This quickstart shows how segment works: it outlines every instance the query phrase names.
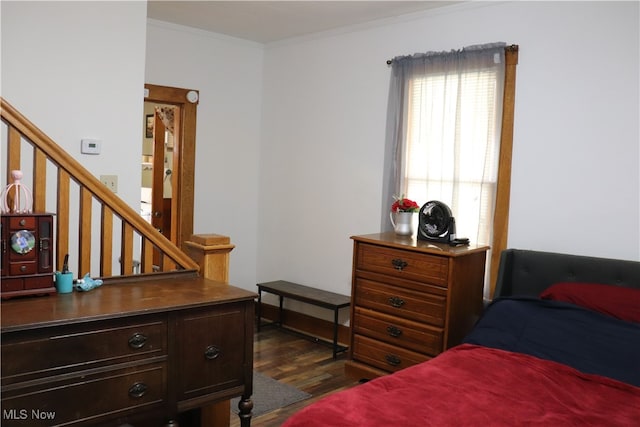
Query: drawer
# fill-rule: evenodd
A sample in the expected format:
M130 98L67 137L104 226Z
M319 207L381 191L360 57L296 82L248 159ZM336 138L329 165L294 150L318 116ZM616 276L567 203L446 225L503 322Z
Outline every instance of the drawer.
M9 268L8 268L10 276L31 275L37 273L37 265L35 261L25 261L23 262L9 262ZM34 259L34 257L29 257Z
M12 231L20 230L24 229L29 230L35 230L36 226L36 216L10 216L9 219L9 230Z
M415 291L356 277L355 296L355 306L366 308L388 314L396 317L400 317L418 322L425 322L438 327L444 327L446 310L446 294L440 295L432 293Z
M39 275L41 276L36 276L21 278L8 278L3 277L0 281L0 287L2 292L6 292L37 289L45 289L53 287L53 275Z
M440 353L443 349L443 329L432 327L415 322L375 312L357 307L355 310L353 329L354 333L367 336L371 338L389 343L397 347L401 347L429 355L434 356Z
M53 278L53 274L47 274L41 275L31 277L27 277L23 279L24 283L24 289L40 289L52 287L54 286Z
M356 269L385 274L395 277L408 279L435 284L441 286L447 286L448 280L448 271L449 259L446 257L413 252L404 250L384 247L368 244L358 243Z
M430 360L429 356L404 349L385 343L356 334L354 336L353 353L353 359L390 372L394 372L425 361Z
M23 290L24 288L24 283L22 278L7 278L3 277L0 281L0 287L2 292L7 292Z
M1 351L2 365L2 385L49 376L68 373L74 370L96 368L110 364L127 362L150 357L167 356L167 331L166 322L156 317L130 325L125 320L104 322L90 326L63 327L3 334Z
M165 403L167 398L167 371L165 363L153 363L130 368L77 376L54 382L23 387L10 388L2 393L3 427L16 426L25 427L73 425L94 425L102 420L159 407Z

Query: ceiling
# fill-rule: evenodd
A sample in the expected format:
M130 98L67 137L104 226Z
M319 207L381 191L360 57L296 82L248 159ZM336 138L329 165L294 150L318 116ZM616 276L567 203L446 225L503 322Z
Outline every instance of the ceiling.
M299 1L187 1L148 0L147 10L148 18L196 28L262 43L267 43L305 35L397 16L450 5L458 1Z

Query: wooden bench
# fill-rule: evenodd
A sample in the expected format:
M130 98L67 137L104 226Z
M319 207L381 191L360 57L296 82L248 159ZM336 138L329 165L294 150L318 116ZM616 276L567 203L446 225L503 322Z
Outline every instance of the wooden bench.
M333 310L334 314L333 355L334 360L338 353L346 351L348 347L338 345L338 317L339 309L350 306L351 300L349 296L339 294L310 287L286 281L279 280L270 282L262 283L257 284L258 290L258 300L257 309L258 323L257 328L260 332L262 311L261 304L262 291L267 292L279 296L279 319L274 323L282 327L283 311L283 298L288 298L321 307Z

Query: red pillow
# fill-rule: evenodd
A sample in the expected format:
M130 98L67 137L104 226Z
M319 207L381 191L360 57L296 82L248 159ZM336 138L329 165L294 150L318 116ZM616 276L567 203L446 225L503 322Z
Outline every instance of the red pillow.
M552 285L539 295L543 299L562 301L577 305L624 320L633 322L640 323L640 289L617 286L592 283L563 282Z

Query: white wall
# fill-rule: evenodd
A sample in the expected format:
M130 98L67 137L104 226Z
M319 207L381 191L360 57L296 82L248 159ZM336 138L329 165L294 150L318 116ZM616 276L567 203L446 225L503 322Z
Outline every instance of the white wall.
M591 2L575 4L568 2L522 6L510 5L504 9L526 18L529 26L540 28L539 33L517 35L522 47L516 97L516 120L510 232L509 244L515 247L539 249L624 259L640 260L640 209L639 60L640 18L638 2Z
M259 167L263 45L176 25L149 20L147 30L146 83L199 90L200 97L197 111L194 233L215 233L230 236L235 247L230 256L230 283L256 291L256 248L257 218L261 210L258 206L258 173Z
M258 281L282 278L322 287L342 294L350 294L351 270L351 235L378 232L380 225L383 151L389 70L384 61L397 55L455 49L474 44L502 41L520 46L517 85L509 246L514 247L640 260L639 93L639 11L638 2L489 2L458 6L434 13L424 13L389 21L380 26L360 27L268 45L265 56L262 153L258 245Z
M140 158L141 152L140 136L142 123L145 49L146 3L138 1L105 2L25 2L2 1L0 5L1 23L1 96L80 162L97 177L101 175L118 175L118 195L135 209L139 209ZM99 156L80 154L82 138L94 138L102 141L102 152ZM70 197L72 221L77 209L77 188L72 184ZM55 192L48 192L47 211L56 212ZM54 167L48 167L47 172L47 184L55 186L56 179ZM94 233L99 233L100 217L94 210L93 219ZM24 152L22 169L29 170L29 155ZM77 265L77 253L69 253L70 266ZM93 260L91 273L98 274L98 258ZM77 230L70 235L70 241L77 241ZM120 268L115 257L114 268ZM88 272L76 272L80 277Z
M89 169L96 177L103 174L118 175L118 195L130 204L139 203L139 189L129 183L140 183L140 137L143 103L146 3L137 1L109 2L25 2L3 1L0 5L2 46L1 91L4 98L44 132ZM102 154L96 156L80 154L81 138L94 138L102 140ZM55 205L48 210L55 211Z

